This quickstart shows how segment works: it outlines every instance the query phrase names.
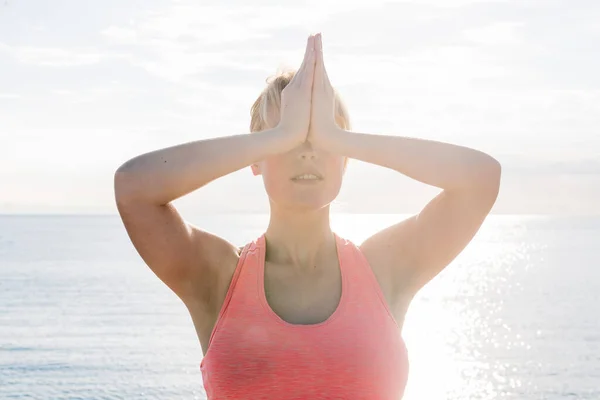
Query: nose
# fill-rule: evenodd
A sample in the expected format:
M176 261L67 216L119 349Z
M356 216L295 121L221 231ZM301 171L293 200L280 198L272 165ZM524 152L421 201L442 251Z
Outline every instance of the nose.
M310 142L308 140L301 144L299 148L298 157L303 160L308 159L316 159L317 155L316 151Z

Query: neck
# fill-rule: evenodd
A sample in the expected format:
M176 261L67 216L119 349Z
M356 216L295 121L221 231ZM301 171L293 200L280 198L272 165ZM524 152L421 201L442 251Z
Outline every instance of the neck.
M269 224L264 236L267 243L267 250L266 259L279 265L286 265L298 270L313 271L326 264L326 260L336 254L336 247L335 238L330 226L329 211L329 205L320 209L301 212L283 212L272 208Z

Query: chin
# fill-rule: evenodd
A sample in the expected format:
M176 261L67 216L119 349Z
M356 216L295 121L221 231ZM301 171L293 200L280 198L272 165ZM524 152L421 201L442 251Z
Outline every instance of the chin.
M279 203L284 204L287 208L296 210L304 212L317 211L326 207L330 205L335 199L336 195L326 195L325 193L321 193L317 195L308 193L304 193L296 196L291 196L288 194L284 200Z
M316 211L330 205L338 195L341 187L341 180L335 184L331 181L320 182L317 186L305 185L298 185L292 182L291 185L272 184L274 182L265 182L265 188L268 195L272 202L282 207L301 211Z

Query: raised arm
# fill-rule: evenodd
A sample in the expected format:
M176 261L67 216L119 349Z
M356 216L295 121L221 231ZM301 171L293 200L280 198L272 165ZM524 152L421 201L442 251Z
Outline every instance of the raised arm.
M210 292L219 276L218 267L237 257L237 248L225 240L184 221L171 202L221 177L276 154L289 151L306 140L309 126L312 76L314 70L313 37L309 36L303 62L291 81L283 90L280 119L275 127L257 132L195 141L145 153L128 160L117 169L114 178L114 190L118 210L130 238L139 254L156 275L183 300L210 297Z
M325 68L321 36L317 35L315 77L312 98L313 109L309 139L314 146L341 155L392 169L420 182L443 189L441 193L427 203L419 213L377 232L362 243L360 247L370 260L384 266L387 275L394 283L395 293L405 298L401 301L405 306L421 288L438 274L467 246L479 229L492 208L498 196L501 178L501 165L495 158L481 151L449 143L401 136L353 132L338 128L335 123L333 104L333 90Z
M146 153L129 160L119 167L114 176L114 186L116 205L129 237L139 254L152 271L185 302L196 298L209 296L210 291L218 277L218 271L214 268L236 258L237 248L226 240L185 221L171 202L206 185L213 180L231 173L278 152L286 150L285 138L278 128L258 132L196 141Z

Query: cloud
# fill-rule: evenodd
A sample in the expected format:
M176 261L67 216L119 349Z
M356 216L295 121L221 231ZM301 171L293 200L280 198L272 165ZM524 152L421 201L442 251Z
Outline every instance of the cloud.
M22 98L22 95L15 93L1 93L0 91L0 100L10 100Z
M101 31L100 34L113 43L122 44L137 44L139 39L138 36L138 32L136 29L129 27L125 27L109 26L109 27Z
M99 51L93 48L69 48L22 46L10 46L0 42L0 52L7 54L21 63L43 66L64 67L82 66L96 64L103 59L120 56Z
M402 2L413 3L424 4L441 8L458 8L467 6L475 4L495 3L506 2L511 0L411 0L403 1L405 0L395 1L398 2ZM395 3L392 0L391 3Z
M4 171L29 169L32 180L38 170L58 170L57 181L73 180L73 160L88 172L95 167L104 180L121 161L146 151L191 140L247 131L250 105L265 84L264 79L280 66L299 67L308 32L323 31L327 66L332 81L347 102L355 130L428 138L461 144L488 152L502 161L509 185L518 181L515 191L527 198L534 187L541 195L530 199L532 207L556 185L552 178L564 172L577 177L573 190L589 189L598 170L600 139L596 132L600 122L600 81L597 52L599 4L590 2L453 0L375 1L300 0L288 5L274 0L208 2L157 0L142 2L83 3L62 0L34 7L25 2L14 3L9 18L0 15L0 88L0 119L3 123ZM381 187L370 170L364 169L365 184ZM250 175L243 171L244 180L231 180L231 187L240 188ZM24 157L19 154L34 142L38 150ZM364 185L356 185L350 199L364 193ZM46 162L41 154L51 148L55 157ZM247 207L268 204L264 196ZM423 205L427 192L410 204ZM106 201L111 202L110 183L106 185ZM375 200L385 201L386 195L378 193ZM89 180L90 187L105 184ZM12 172L15 183L24 181Z
M490 45L515 45L519 43L521 39L519 37L517 32L519 27L523 26L525 22L498 22L482 27L470 28L463 31L463 35L467 40L481 44Z

